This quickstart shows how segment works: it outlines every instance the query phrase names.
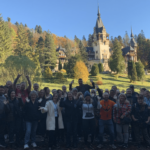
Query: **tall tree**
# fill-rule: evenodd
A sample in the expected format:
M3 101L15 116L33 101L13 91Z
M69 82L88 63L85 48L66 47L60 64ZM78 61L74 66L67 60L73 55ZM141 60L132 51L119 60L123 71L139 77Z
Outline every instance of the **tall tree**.
M86 51L86 49L83 45L81 41L80 41L79 45L79 49L80 51L81 57L84 63L87 64L88 55Z
M89 34L88 39L88 46L91 47L92 47L93 39L91 34Z
M84 47L87 47L87 42L85 36L83 36L82 41Z
M109 66L112 71L117 72L117 74L123 71L124 71L125 67L125 65L124 61L125 61L122 55L121 45L119 41L116 39L114 41L113 48L112 49L113 53L110 58L109 61Z
M10 22L11 20L11 18L7 17L7 21Z
M144 79L145 71L144 70L144 66L140 60L138 60L138 61L136 64L137 77L139 81L140 80Z
M68 60L71 56L71 48L72 50L71 44L67 38L67 40L65 46L65 48L66 52L65 53Z
M47 34L46 32L45 43L45 47L43 52L44 54L44 62L43 66L46 67L44 66L54 68L56 66L57 58L56 48L54 42L52 35L49 31Z
M37 33L38 32L40 35L42 32L42 28L39 24L38 29Z
M8 23L3 21L3 19L0 15L0 63L4 63L4 61L5 61L7 57L9 57L12 53L11 45L12 45L11 35L11 31L9 27L8 28Z
M123 39L123 43L125 46L129 46L130 44L130 39L128 33L127 32L127 30Z
M91 69L91 75L93 76L97 76L99 73L99 69L97 64L94 64Z
M99 73L102 73L104 70L103 64L101 63L98 64L99 69Z
M148 60L148 68L150 71L150 53L149 51Z
M136 66L134 62L131 63L133 63L132 68L132 75L131 79L133 82L137 80L137 75Z
M28 38L27 34L26 36L26 31L24 26L23 25L19 25L18 28L17 35L18 33L17 43L15 51L14 49L15 55L27 55L27 57L30 52L29 48L30 49Z
M29 44L31 47L34 43L33 38L33 33L29 30L26 31L27 33Z
M17 26L19 26L19 23L17 22L14 24Z
M80 42L80 40L75 34L74 40L77 44L78 46Z
M26 27L28 27L26 23L25 26Z
M58 65L60 71L62 69L62 65L60 59L59 60L59 67Z

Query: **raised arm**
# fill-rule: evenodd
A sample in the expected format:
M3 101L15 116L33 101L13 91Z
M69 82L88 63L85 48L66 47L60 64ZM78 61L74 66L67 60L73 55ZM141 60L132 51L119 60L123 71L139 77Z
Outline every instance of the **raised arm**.
M95 89L95 84L91 78L90 81L92 84L92 86L89 85L88 87L89 91L91 89Z
M98 92L100 98L101 97L102 99L102 92L99 88L97 84L96 87L96 88Z
M71 92L72 88L72 84L74 83L74 81L73 79L69 85L69 89Z
M29 90L27 91L31 91L31 82L28 75L26 75L26 79L27 79L29 85L27 89Z
M16 84L18 80L20 77L21 75L22 77L22 74L18 74L17 78L14 80L13 87L15 91L16 89Z

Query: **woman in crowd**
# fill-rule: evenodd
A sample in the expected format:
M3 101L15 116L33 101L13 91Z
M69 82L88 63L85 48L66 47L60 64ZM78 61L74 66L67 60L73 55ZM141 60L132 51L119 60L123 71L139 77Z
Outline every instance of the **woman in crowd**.
M23 119L22 121L23 115L23 102L21 98L21 95L18 95L18 97L15 96L15 92L14 90L10 90L8 94L8 98L10 111L7 116L7 121L9 137L9 143L12 144L14 143L14 134L16 134L16 146L19 146L21 143L21 136L23 133Z
M147 146L150 146L150 138L147 131L147 124L149 123L150 119L149 109L147 104L144 102L144 98L143 95L139 95L138 98L137 103L133 104L132 111L132 118L134 122L134 131L135 137L137 144L138 147L141 147L141 144L140 131L142 131L142 133L147 144Z
M43 139L42 140L44 143L44 139L46 134L46 118L47 114L46 113L42 114L44 113L40 113L40 121L38 122L38 126L37 133L42 136ZM44 90L40 90L38 94L39 95L37 101L38 99L38 102L41 107L45 107L47 101L44 96L45 95Z
M89 143L87 143L89 131L90 128L91 138L91 146L92 146L94 138L95 128L95 123L94 108L94 103L91 97L89 92L87 90L84 94L84 99L79 98L81 99L78 102L78 107L81 107L83 111L82 122L83 127L84 139L85 146L89 146L87 144Z
M52 100L52 95L50 93L50 89L47 87L44 88L45 98L47 100Z
M59 134L59 129L63 129L64 127L62 117L61 110L59 106L58 97L58 95L56 94L53 95L53 100L51 101L47 101L46 106L44 107L40 107L41 112L43 113L47 112L46 124L46 128L49 132L49 150L50 150L54 147L58 147L57 142L57 140L56 140Z
M114 112L113 117L114 121L116 124L117 139L118 143L119 146L123 146L124 148L128 148L128 134L129 124L131 121L130 114L131 110L131 106L129 101L126 98L125 94L121 93L119 96L119 100L117 101L117 105L118 106L114 107Z
M30 137L31 139L31 144L34 148L37 147L35 140L36 138L36 132L38 124L38 122L40 119L40 113L39 109L40 103L37 101L38 95L36 91L31 91L29 95L30 99L26 98L26 102L24 108L24 117L26 126L26 130L24 142L24 149L28 149L29 147L28 143L29 145Z
M73 135L73 147L76 148L77 148L77 129L78 113L77 103L76 99L75 101L71 92L68 92L67 98L64 102L64 100L63 96L60 102L60 107L61 107L65 108L65 121L67 134L66 141L67 142L66 145L67 143L66 147L69 148L71 147L71 135Z
M78 91L77 88L73 88L72 91L72 93L74 100L78 100L77 95Z

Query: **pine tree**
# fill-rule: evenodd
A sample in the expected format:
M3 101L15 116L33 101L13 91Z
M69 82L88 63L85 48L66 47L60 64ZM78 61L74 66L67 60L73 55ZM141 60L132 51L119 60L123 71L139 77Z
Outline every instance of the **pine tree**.
M85 36L83 36L82 41L84 47L87 47L87 42Z
M12 21L11 20L11 18L7 17L8 22Z
M150 53L149 51L148 60L148 69L150 69Z
M125 46L129 46L130 43L130 39L128 35L127 30L123 39L123 42Z
M132 65L133 65L132 61L128 61L128 77L130 80L131 83L132 81L132 67L133 69Z
M63 69L62 68L62 65L60 59L59 60L59 70Z
M104 70L103 64L101 63L98 64L99 69L99 73L102 73Z
M91 47L92 47L93 39L92 35L90 34L89 33L88 42L88 46Z
M12 46L11 34L11 30L8 26L8 23L3 21L3 19L0 15L0 63L4 63L4 62L8 56L9 57L12 53L12 51L11 44Z
M80 40L79 46L80 54L83 61L83 62L87 64L88 55L86 51L86 49L83 45L81 41Z
M113 50L112 48L113 52L113 53L109 60L109 66L111 70L117 72L117 74L121 72L125 69L125 65L123 56L122 55L121 45L117 39L115 39L113 45Z
M67 63L64 63L63 69L65 69L66 71L67 67Z
M93 76L97 76L99 73L99 69L97 64L94 64L91 69L91 75Z
M132 81L136 81L137 79L137 77L136 66L134 62L131 63L133 63L132 66L132 75L131 79Z
M68 60L71 56L71 44L67 38L67 40L65 46L65 48L66 52L65 50L66 57Z
M138 80L140 80L144 79L145 71L144 70L144 66L140 60L136 63L136 67L137 75Z
M77 44L78 46L80 42L80 40L75 34L74 40Z
M42 33L42 28L39 24L37 32L40 34Z
M29 44L31 47L34 43L33 38L33 33L29 30L26 31L27 33Z
M19 56L24 55L28 56L30 52L30 48L28 38L26 34L26 31L24 26L23 25L19 25L18 28L17 35L18 33L17 43L15 51L14 49L15 55L21 55Z
M44 58L44 62L43 66L51 67L54 68L56 66L57 58L56 48L54 42L53 38L51 33L47 32L49 33L46 33L45 42L45 47L43 51Z
M88 79L89 74L88 69L85 64L85 63L81 61L77 61L79 62L76 62L76 64L74 68L74 75L75 79L79 79L80 77L85 83Z

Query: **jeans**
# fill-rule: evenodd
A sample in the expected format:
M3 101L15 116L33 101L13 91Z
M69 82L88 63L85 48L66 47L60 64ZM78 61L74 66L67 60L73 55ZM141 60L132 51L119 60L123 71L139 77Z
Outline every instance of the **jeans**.
M36 138L36 132L38 124L38 121L33 121L31 122L26 122L26 130L24 142L26 144L30 143L29 142L30 138L31 135L31 143L34 143Z
M83 119L83 123L82 121L83 126L84 140L85 144L87 144L87 142L89 131L90 129L91 137L91 143L93 143L95 131L95 119L94 118L92 119Z
M68 122L67 120L66 124L67 136L66 141L68 146L71 146L71 135L73 135L73 144L77 144L77 122L74 121L70 122L72 121Z
M128 136L129 138L128 133L129 125L127 124L121 125L123 124L116 124L117 137L117 141L120 142L124 142L126 145L128 142ZM123 133L122 131L123 129Z
M112 120L101 120L100 118L99 123L99 132L100 136L99 134L100 142L101 145L103 141L103 139L104 128L106 125L109 131L110 137L110 144L114 144L114 128Z

